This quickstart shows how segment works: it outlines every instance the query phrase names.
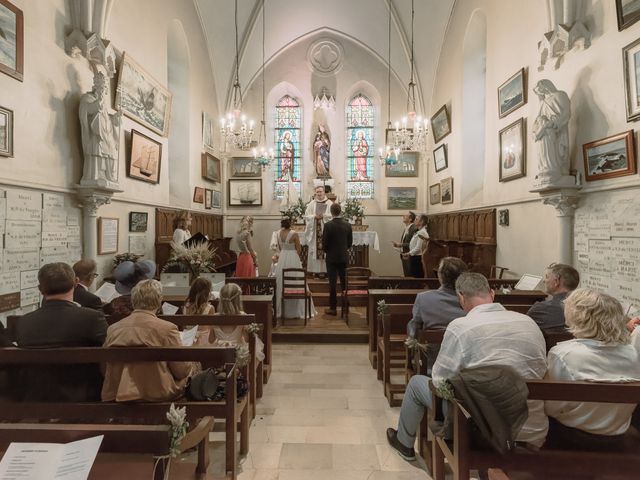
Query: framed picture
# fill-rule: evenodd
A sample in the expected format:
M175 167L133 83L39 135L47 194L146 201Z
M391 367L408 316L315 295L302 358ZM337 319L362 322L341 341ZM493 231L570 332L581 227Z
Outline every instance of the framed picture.
M635 0L616 0L616 10L617 14L618 30L621 31L632 25L640 19L640 3Z
M634 143L634 130L629 131L588 143L583 145L583 155L585 170L585 177L587 181L592 181L628 175L636 173L636 163Z
M393 165L386 165L385 170L385 177L417 177L418 175L419 152L411 151L401 151L397 158L397 163Z
M127 116L158 134L164 136L168 135L172 96L168 89L158 82L127 54L124 52L120 68L116 97L116 108L122 111Z
M228 179L228 206L262 206L262 181L259 179Z
M499 117L502 118L524 105L527 101L526 92L527 94L526 76L526 72L524 68L522 68L498 87L498 107Z
M431 126L434 137L434 142L438 143L451 132L451 128L450 117L446 105L443 105L431 118Z
M221 163L219 159L207 152L202 153L201 160L201 174L203 178L213 182L219 183L221 180Z
M212 207L212 202L213 190L205 188L204 203L205 210L206 209L211 209Z
M442 204L448 204L453 203L453 179L451 176L440 181L441 201Z
M388 187L387 196L387 209L409 210L417 208L417 187Z
M22 10L21 10L7 0L0 0L0 71L20 81L23 81L24 67L24 19Z
M205 189L202 187L195 187L194 190L193 202L203 204L204 202Z
M502 209L498 211L499 226L509 226L509 210L507 209Z
M159 183L159 179L161 163L162 144L143 134L135 130L131 130L131 148L129 161L128 176L135 179L155 184Z
M443 144L438 147L433 151L434 159L434 166L436 172L440 172L448 167L447 148L447 144Z
M102 254L117 253L118 249L119 223L119 218L98 217L98 254Z
M396 130L395 128L387 128L385 131L385 144L388 145L396 145L397 143L394 138L394 137ZM413 128L407 128L405 129L409 132L413 132ZM404 149L408 151L408 147Z
M203 146L203 150L214 150L214 121L212 117L208 113L203 111L202 116L202 132Z
M217 208L221 208L221 192L214 189L213 194L212 207Z
M260 165L255 162L253 158L243 157L232 157L231 160L231 172L232 176L239 177L261 177L261 169Z
M623 58L625 85L625 97L627 113L627 121L634 121L640 119L640 38L623 48Z
M148 213L144 212L130 212L129 217L129 232L146 232L148 223Z
M526 176L526 128L524 119L521 118L499 131L499 146L500 150L499 161L499 181L503 182L512 180Z
M441 198L440 183L437 183L430 186L429 189L430 204L432 205L439 204L441 200Z
M2 107L0 107L0 156L9 157L13 157L13 111Z

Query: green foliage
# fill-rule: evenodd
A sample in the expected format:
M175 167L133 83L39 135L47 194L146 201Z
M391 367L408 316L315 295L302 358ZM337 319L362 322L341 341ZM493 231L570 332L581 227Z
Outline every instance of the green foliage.
M346 200L343 205L343 216L348 219L361 219L365 217L363 205L359 199L351 197Z
M293 224L299 219L303 218L306 208L305 202L299 197L297 203L292 204L288 206L285 210L280 210L280 212L284 218L288 218L291 222Z

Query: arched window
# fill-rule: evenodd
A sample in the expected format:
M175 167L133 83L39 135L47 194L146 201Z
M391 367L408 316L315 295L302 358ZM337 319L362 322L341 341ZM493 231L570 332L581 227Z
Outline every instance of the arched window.
M346 189L348 197L361 198L373 198L373 174L374 170L373 155L374 151L373 134L375 113L372 102L362 94L357 94L351 100L346 108L347 144L347 176Z
M300 140L302 109L298 101L289 95L284 95L276 105L275 135L277 166L275 174L274 198L282 198L287 190L289 179L293 181L299 195L301 191L301 166L300 162L301 144Z

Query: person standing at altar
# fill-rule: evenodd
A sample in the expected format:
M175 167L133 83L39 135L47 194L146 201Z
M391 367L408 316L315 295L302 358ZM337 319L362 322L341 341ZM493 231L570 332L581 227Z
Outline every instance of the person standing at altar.
M403 275L407 277L411 276L410 260L402 256L403 253L408 253L410 248L409 246L411 241L417 230L415 223L416 216L414 212L410 211L407 214L403 215L402 219L404 227L400 242L393 242L393 247L400 249L401 256L400 254L403 270Z
M330 209L333 202L326 197L324 186L320 185L315 188L315 197L307 205L304 217L306 221L305 234L306 244L308 245L307 268L307 272L318 273L326 273L325 254L322 245L322 239L324 224L331 220L331 216Z
M352 227L341 215L342 211L340 204L334 202L329 209L333 219L327 223L323 237L323 248L326 253L326 267L329 279L330 295L329 301L330 305L328 309L325 309L325 314L330 315L337 315L337 278L340 277L341 291L346 288L346 270L349 260L348 251L352 246L353 242Z
M174 222L173 243L180 245L191 238L191 233L189 229L191 225L192 219L190 212L184 210L179 212L176 216Z
M410 264L410 272L412 277L417 278L424 278L425 274L422 263L422 254L426 246L429 237L427 229L428 218L426 214L421 214L417 216L415 223L417 231L411 239L408 252L402 254L402 259L408 259Z
M252 235L251 231L253 224L253 217L249 216L243 216L236 234L232 240L233 244L233 248L238 254L234 277L256 277L256 269L257 255L252 246Z

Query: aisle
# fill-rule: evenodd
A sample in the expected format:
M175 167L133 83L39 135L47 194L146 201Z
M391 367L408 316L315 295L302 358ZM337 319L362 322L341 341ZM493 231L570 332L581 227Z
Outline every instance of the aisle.
M429 480L423 462L410 464L401 459L387 444L385 433L387 427L397 425L399 408L390 408L382 392L382 387L368 361L366 345L305 345L273 344L273 373L262 398L258 403L258 414L251 428L250 452L242 465L241 480Z

